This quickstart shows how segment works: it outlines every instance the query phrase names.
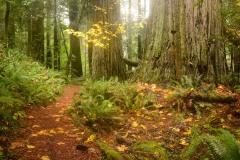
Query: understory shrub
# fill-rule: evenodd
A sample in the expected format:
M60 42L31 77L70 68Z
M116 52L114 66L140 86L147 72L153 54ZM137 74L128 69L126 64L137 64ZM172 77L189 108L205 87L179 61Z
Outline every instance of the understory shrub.
M3 133L16 126L18 121L25 116L24 109L25 106L30 105L38 106L41 105L46 105L54 101L57 94L59 94L62 86L64 82L63 74L47 69L43 66L37 62L35 62L30 58L16 50L9 50L8 53L4 53L0 61L0 133Z
M183 152L182 157L184 159L193 159L198 158L203 159L224 160L238 160L240 156L240 145L236 138L229 131L222 129L218 129L210 128L208 133L206 133L194 134L187 149Z
M148 93L146 95L142 94L137 91L137 84L132 84L125 82L124 83L118 82L118 79L113 79L113 78L109 80L103 80L92 82L94 81L88 80L84 83L79 96L75 97L75 102L73 106L73 111L77 113L86 118L86 122L91 124L98 123L102 124L102 123L106 124L114 122L118 122L122 120L121 116L121 112L123 112L127 110L136 109L146 106L155 99L154 96Z

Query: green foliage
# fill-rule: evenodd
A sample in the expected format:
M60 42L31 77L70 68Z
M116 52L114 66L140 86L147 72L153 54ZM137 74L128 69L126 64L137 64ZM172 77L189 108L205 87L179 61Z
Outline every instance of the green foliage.
M195 95L195 94L199 94L201 93L205 94L206 92L210 95L212 95L216 96L216 94L214 90L213 89L215 88L214 84L207 87L204 83L201 82L201 76L197 76L194 78L189 77L187 76L183 76L179 82L174 82L173 90L175 90L173 92L165 96L167 102L172 104L173 106L177 106L180 111L183 107L186 111L187 108L194 108L197 113L200 114L200 110L205 107L212 107L211 103L198 101L199 102L192 103L192 99L194 99Z
M19 120L25 116L24 107L28 105L46 105L54 101L56 95L60 93L62 84L64 83L64 80L62 79L63 75L59 73L46 69L38 63L33 61L29 58L23 54L15 50L9 50L7 55L5 53L0 61L0 120L0 132L4 132L8 130L13 127L17 126Z
M85 117L87 122L90 122L90 124L97 123L106 124L111 123L118 122L122 120L120 113L126 110L140 108L149 104L149 103L154 97L149 94L146 95L138 93L137 86L133 84L123 83L118 82L118 79L111 79L107 81L104 80L93 82L89 80L86 81L81 89L80 96L75 97L75 103L73 106L75 111L81 115Z
M201 156L205 156L205 158L209 158L219 160L235 160L239 159L240 155L240 146L233 134L232 135L229 131L222 129L211 129L212 133L212 134L207 133L203 133L200 135L195 135L192 139L190 144L184 153L184 158L187 159L191 159L194 155L200 156L197 154L201 153Z
M103 142L98 141L97 143L100 149L105 153L106 157L107 160L124 160L124 157L115 150L110 146L107 144Z
M167 153L163 147L162 147L160 143L153 141L139 141L141 142L136 142L133 146L134 151L140 151L138 152L146 158L149 158L150 157L154 159L160 159L165 158L163 159L168 160L169 158L168 154Z

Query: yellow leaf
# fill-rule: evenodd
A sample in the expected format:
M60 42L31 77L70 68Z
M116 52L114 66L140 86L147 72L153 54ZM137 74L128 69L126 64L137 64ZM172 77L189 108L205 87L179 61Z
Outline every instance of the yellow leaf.
M162 114L165 112L161 111L158 113Z
M138 118L139 117L141 116L141 112L139 110L137 113Z
M185 132L182 133L185 135L190 135L191 133L191 129L189 129Z
M47 156L43 156L42 155L41 160L49 160L51 159Z
M56 122L59 122L60 120L60 118L55 119Z
M175 132L180 132L180 129L178 128L173 128L171 129Z
M166 120L166 118L164 117L161 119Z
M32 145L27 145L27 148L32 149L36 147Z
M185 122L192 122L192 118L188 118L183 121Z
M64 145L66 143L62 142L58 142L57 144L60 145Z
M57 133L53 130L49 130L51 131L49 133L53 134Z
M60 127L56 128L59 130L63 130L64 129Z
M134 117L130 117L132 118L130 119L134 121L135 120Z
M183 138L181 139L180 140L179 144L186 146L190 145L189 144L189 142L188 144L184 138Z
M39 135L35 134L31 134L32 137L37 137Z
M129 147L124 146L126 145L120 145L122 146L118 146L117 149L118 151L123 152Z
M32 116L28 116L29 119L33 119L35 117Z
M124 136L121 137L126 138L128 137L128 131Z
M132 125L132 127L136 127L134 128L138 127L139 124L137 122L133 122Z
M32 128L39 128L41 126L37 125L33 125Z
M94 141L95 137L96 136L92 135L83 143L89 143Z
M146 126L142 125L140 125L142 128L146 130Z

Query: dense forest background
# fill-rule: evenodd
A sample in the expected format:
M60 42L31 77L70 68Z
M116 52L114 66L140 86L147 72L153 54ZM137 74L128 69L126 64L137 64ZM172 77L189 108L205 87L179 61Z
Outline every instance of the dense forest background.
M44 160L55 159L140 159L210 159L237 160L240 156L240 147L239 143L240 135L239 125L240 107L240 0L234 0L0 0L0 159L40 159Z
M163 82L171 80L178 80L184 75L188 75L193 77L200 76L205 80L226 83L239 83L239 37L238 33L239 21L239 2L234 0L224 1L194 1L190 2L182 1L168 1L164 2L160 1L139 0L103 1L74 0L64 1L56 0L40 1L36 0L32 1L28 0L2 0L0 19L1 19L0 29L1 35L1 50L9 51L11 49L16 49L21 51L44 65L48 68L64 71L66 75L79 77L84 76L90 76L95 79L102 77L108 79L112 76L117 76L122 79L132 77L146 81L159 82Z

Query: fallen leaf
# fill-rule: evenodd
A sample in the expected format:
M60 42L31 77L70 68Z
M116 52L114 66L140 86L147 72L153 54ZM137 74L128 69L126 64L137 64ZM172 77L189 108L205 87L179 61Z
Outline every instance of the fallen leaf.
M190 135L191 133L191 129L189 129L185 132L182 133L185 135Z
M33 125L32 128L39 128L41 126L37 125Z
M183 121L185 122L192 122L192 118L188 118Z
M136 127L134 128L138 127L139 124L137 122L133 122L132 125L132 127Z
M60 120L60 118L55 119L56 122L59 122Z
M47 156L43 156L42 155L41 160L49 160L51 159Z
M140 126L144 129L146 130L146 126L145 126L141 124Z
M33 119L35 117L32 116L28 116L29 119Z
M50 130L49 133L53 134L57 133L53 130Z
M124 136L121 137L126 138L128 137L128 131Z
M95 137L96 136L92 135L83 143L89 143L94 141Z
M118 151L123 152L129 147L124 146L126 145L120 145L122 146L118 146L117 149Z
M183 138L181 139L180 140L179 144L186 146L190 145L189 144L189 142L188 144L184 138Z
M141 116L141 112L139 110L137 113L138 118L139 117Z
M32 145L31 145L27 145L26 144L27 148L32 149L36 147Z
M37 137L39 135L35 134L31 134L32 137Z
M180 132L180 129L178 128L173 128L171 129L175 132Z
M64 145L66 143L62 142L58 142L57 144L60 145Z

